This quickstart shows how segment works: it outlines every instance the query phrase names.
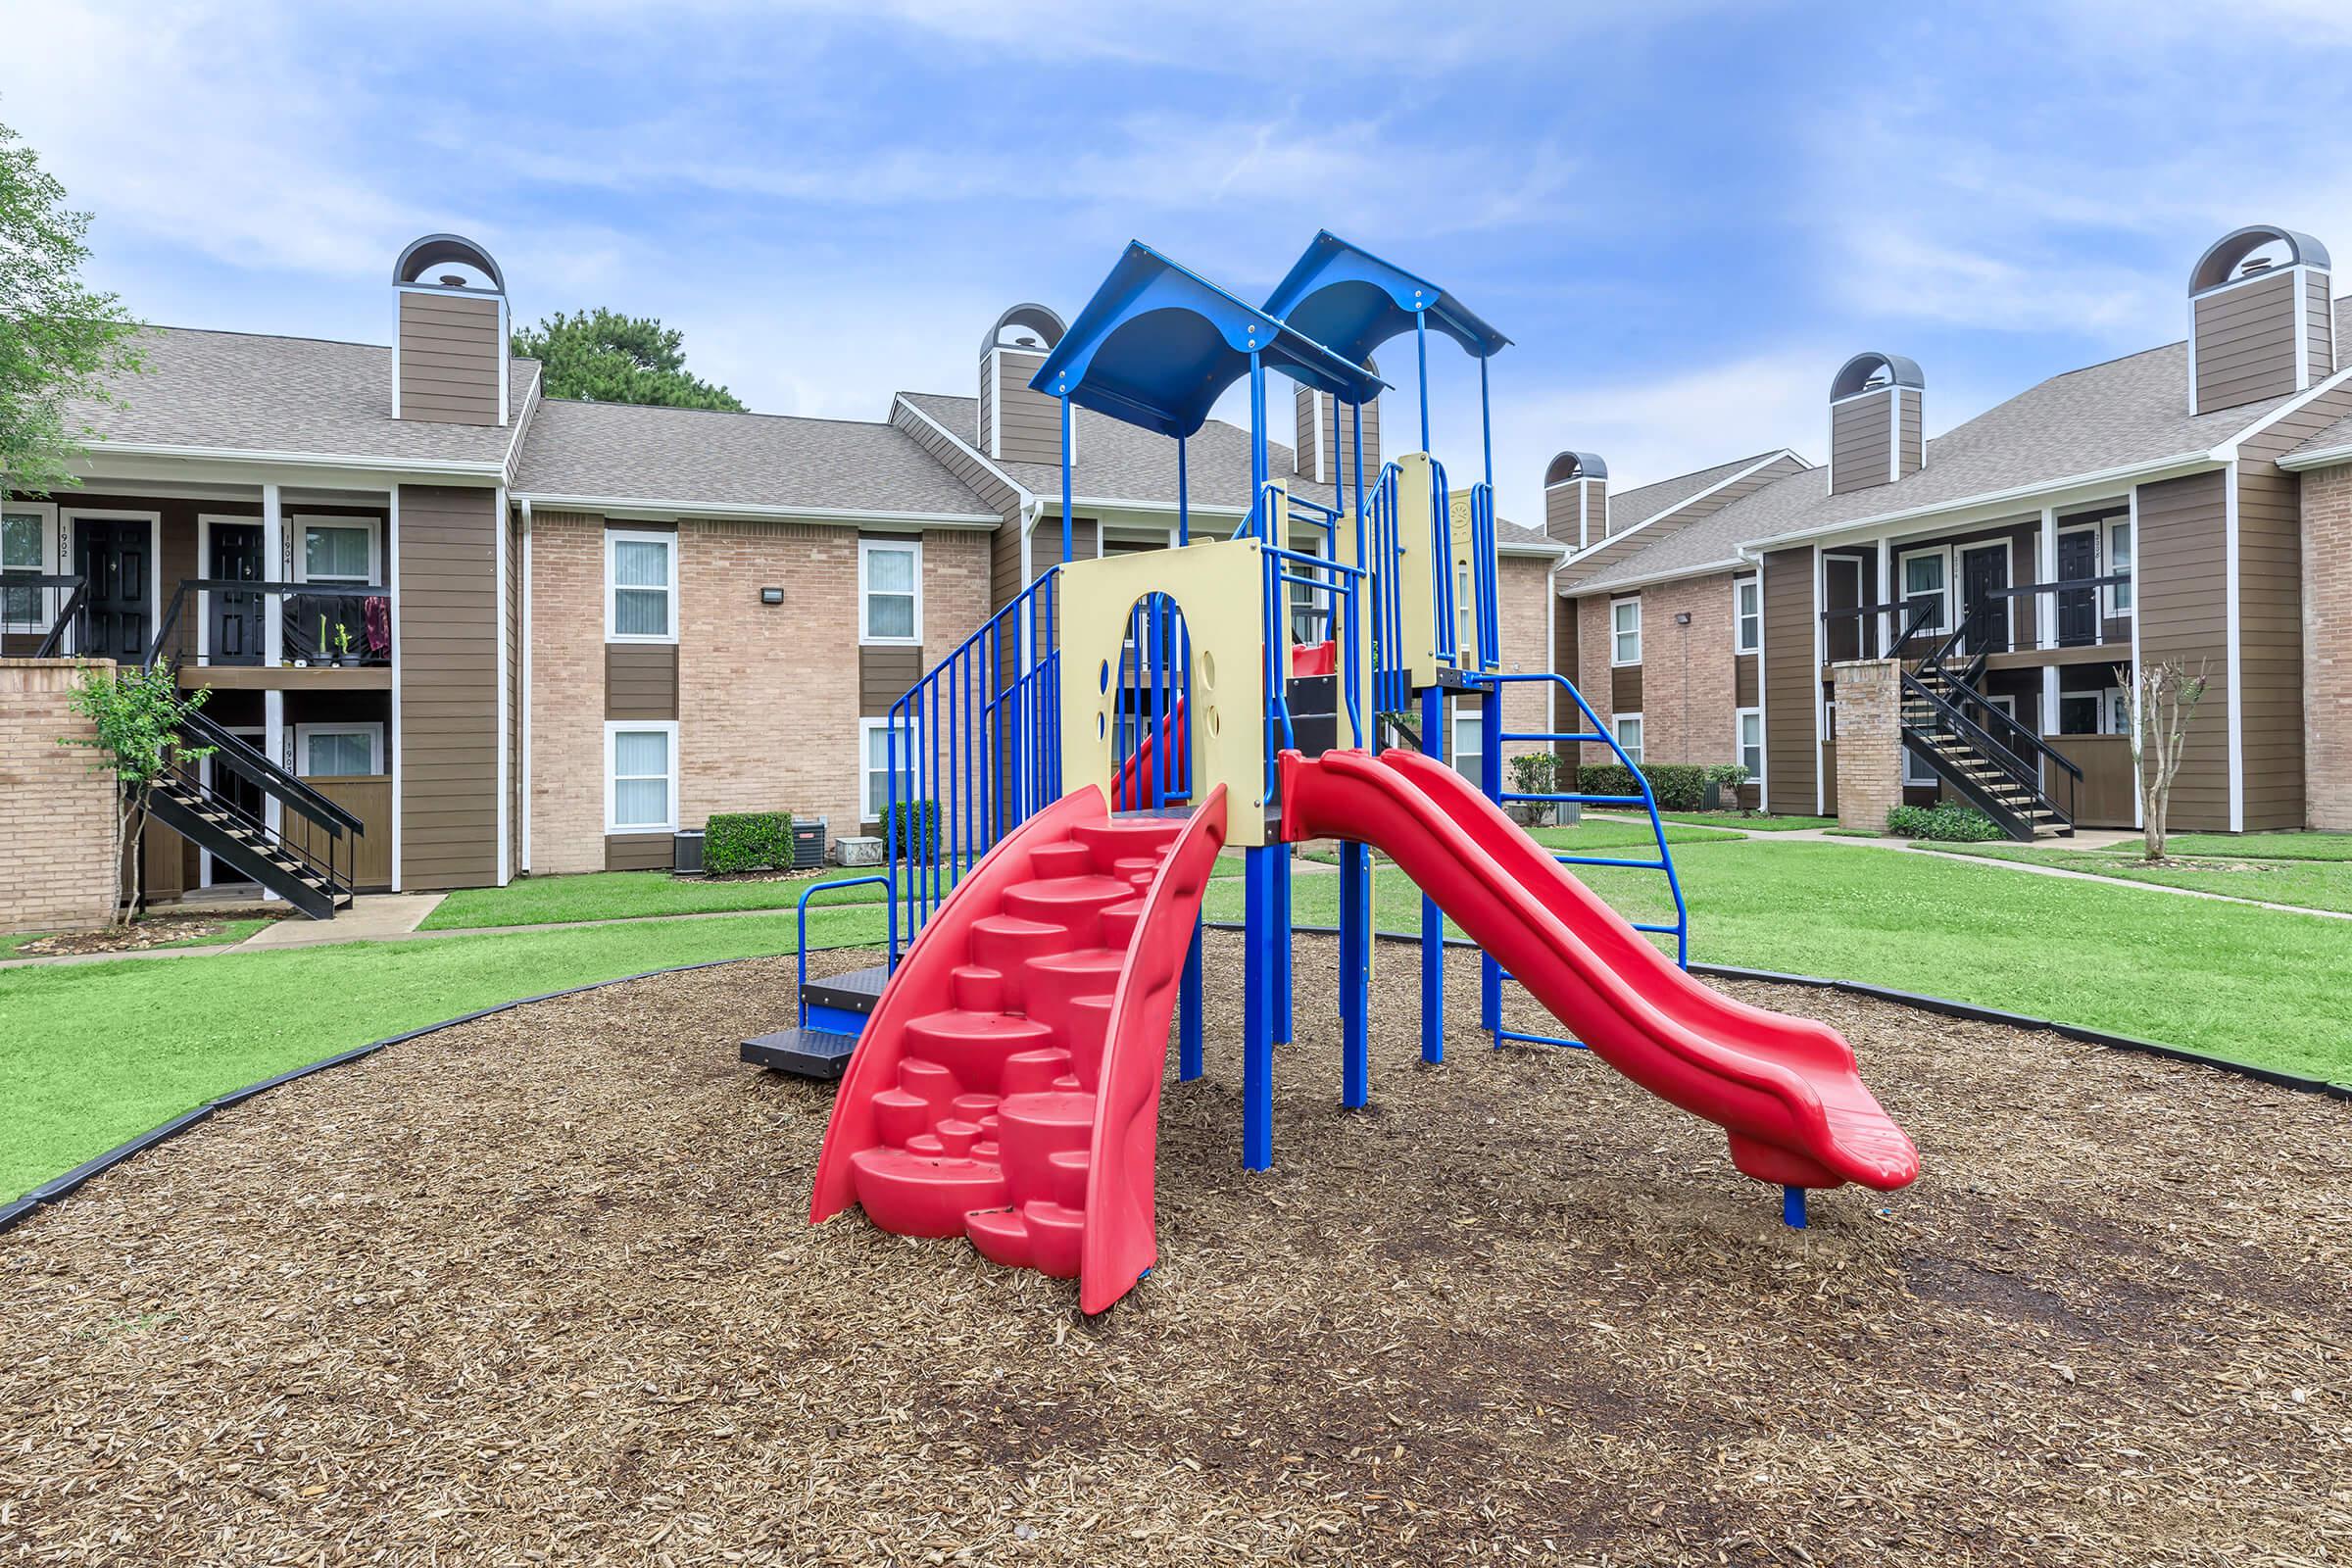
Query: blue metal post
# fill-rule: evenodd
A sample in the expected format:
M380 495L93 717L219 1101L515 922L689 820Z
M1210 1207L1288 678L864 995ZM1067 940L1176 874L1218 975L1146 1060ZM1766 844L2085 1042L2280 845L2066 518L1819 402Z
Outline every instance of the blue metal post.
M1784 1187L1784 1223L1792 1229L1805 1229L1807 1224L1806 1203L1806 1191L1802 1187Z
M1203 1071L1202 1047L1202 922L1197 917L1182 973L1180 995L1180 1080L1189 1082L1200 1078Z
M1189 544L1189 488L1187 455L1187 438L1179 436L1177 440L1178 496L1179 508L1177 530L1177 543L1180 547Z
M1489 379L1489 361L1485 356L1479 359L1481 406L1482 437L1485 481L1491 490L1494 482L1491 413Z
M1502 685L1497 682L1487 687L1482 703L1480 774L1481 790L1489 800L1500 804L1502 793ZM1491 952L1481 949L1481 976L1480 1004L1481 1027L1495 1034L1494 1046L1500 1048L1500 966Z
M1061 488L1061 563L1066 564L1073 560L1074 538L1072 512L1072 473L1074 451L1073 426L1073 411L1065 389L1060 398Z
M1343 1028L1343 1105L1355 1109L1368 1103L1368 982L1371 939L1370 867L1368 847L1349 841L1340 848L1340 944L1339 1005Z
M1273 897L1273 849L1257 847L1245 850L1246 907L1245 932L1245 1046L1243 1069L1244 1164L1249 1170L1270 1169L1272 1158L1273 963L1270 943Z
M1444 1061L1443 1025L1444 954L1442 910L1426 894L1422 898L1421 934L1422 984L1421 989L1421 1032L1423 1060L1435 1064ZM1424 755L1443 757L1440 738L1444 717L1444 693L1434 684L1423 691L1421 705L1421 745Z
M1250 504L1254 510L1268 477L1265 390L1261 356L1253 351L1250 357L1252 483ZM1276 540L1277 545L1287 545L1287 541Z

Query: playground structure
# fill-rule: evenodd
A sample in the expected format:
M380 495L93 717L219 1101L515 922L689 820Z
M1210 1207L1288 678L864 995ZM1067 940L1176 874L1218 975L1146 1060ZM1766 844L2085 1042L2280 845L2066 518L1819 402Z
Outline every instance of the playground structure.
M746 1059L843 1076L814 1180L812 1223L857 1202L882 1228L909 1236L965 1236L992 1260L1078 1279L1085 1311L1108 1307L1154 1263L1153 1182L1158 1102L1172 1020L1183 1080L1203 1071L1201 907L1220 848L1244 851L1243 1162L1272 1165L1272 1064L1293 1038L1292 844L1339 841L1342 1103L1368 1104L1372 851L1381 850L1423 890L1419 945L1422 1057L1444 1060L1444 920L1449 915L1480 947L1479 1021L1494 1039L1590 1050L1646 1090L1725 1128L1736 1167L1784 1190L1787 1221L1803 1224L1805 1191L1852 1182L1891 1191L1917 1176L1917 1152L1861 1082L1848 1046L1827 1026L1740 1004L1688 976L1688 914L1648 784L1628 796L1508 793L1500 783L1505 743L1601 745L1630 761L1563 676L1504 672L1497 600L1488 364L1510 341L1437 285L1323 232L1259 309L1142 245L1132 243L1031 381L1061 404L1062 557L918 682L891 711L887 964L826 983L804 981L801 1027L746 1046ZM1269 477L1266 376L1275 371L1358 410L1387 384L1366 368L1374 349L1408 331L1415 339L1422 447L1366 475L1358 429L1350 477L1321 499ZM1073 411L1080 406L1175 439L1179 479L1177 544L1164 552L1071 560ZM1231 538L1194 538L1184 450L1227 389L1248 378L1253 505ZM1483 469L1457 530L1446 466L1430 454L1427 357L1433 328L1479 364ZM1555 856L1515 825L1502 807L1531 800L1639 808L1649 818L1654 856ZM1663 875L1675 919L1630 925L1569 872L1590 863ZM1480 777L1473 783L1431 755L1450 700L1480 711ZM1506 730L1502 694L1540 682L1569 729ZM1503 1026L1503 984L1520 983L1573 1033L1538 1036Z

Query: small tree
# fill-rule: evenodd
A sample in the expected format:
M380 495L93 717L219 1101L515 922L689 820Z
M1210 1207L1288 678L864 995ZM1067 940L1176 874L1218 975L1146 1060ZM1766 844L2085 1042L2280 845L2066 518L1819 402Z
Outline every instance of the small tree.
M512 347L515 356L540 360L545 365L545 395L557 399L742 412L745 406L724 387L700 378L686 369L682 332L651 318L631 318L601 307L592 313L557 314L513 334Z
M64 189L14 131L0 123L0 468L10 488L38 495L74 482L68 466L83 454L92 429L80 410L120 402L109 386L115 377L144 368L132 339L137 329L117 296L88 288L79 277L90 215L66 208Z
M2170 661L2141 665L2135 675L2131 666L2117 666L2118 683L2130 694L2131 710L2127 715L2135 782L2142 808L2145 858L2152 862L2164 858L2170 794L2183 755L2186 736L2196 709L2210 684L2206 666L2201 662L2193 672L2180 662Z
M136 896L135 859L127 851L145 827L154 787L180 765L209 756L214 748L184 746L178 733L183 723L209 697L208 689L182 695L168 660L148 668L128 666L110 670L85 666L71 703L74 711L92 721L94 735L60 738L59 744L92 749L101 755L92 771L113 774L118 782L117 894L114 922L126 924Z

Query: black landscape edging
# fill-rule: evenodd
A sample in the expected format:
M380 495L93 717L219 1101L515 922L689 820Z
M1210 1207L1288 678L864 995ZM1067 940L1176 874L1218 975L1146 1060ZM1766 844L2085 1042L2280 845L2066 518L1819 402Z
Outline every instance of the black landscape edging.
M777 956L752 956L741 958L710 960L636 973L502 1003L369 1043L225 1093L170 1119L0 1205L0 1233L8 1230L40 1207L62 1200L84 1183L208 1118L215 1112L237 1105L270 1089L372 1055L383 1049L535 1003L562 999L615 985Z
M1689 968L1702 974L1837 991L1947 1016L2055 1033L2067 1038L2107 1048L2156 1055L2180 1062L2213 1068L2297 1092L2352 1100L2352 1085L2290 1073L2171 1045L1973 1004L1854 981L1694 961ZM1376 931L1373 936L1382 941L1417 944L1421 939L1413 933ZM1337 927L1300 925L1293 928L1298 934L1337 937ZM1208 921L1208 928L1236 932L1244 929L1239 921ZM1475 950L1478 945L1463 938L1443 938L1447 947Z
M532 1004L565 998L620 984L775 956L754 956L655 969L502 1003L369 1043L221 1095L165 1122L0 1205L0 1232L7 1231L36 1209L65 1199L85 1182L209 1117L281 1085L369 1056L384 1049ZM1693 971L1716 976L1837 991L1947 1016L2055 1033L2065 1038L2224 1071L2293 1091L2352 1101L2352 1085L2288 1073L2175 1046L1976 1004L1854 981L1696 962ZM1396 943L1419 943L1418 935L1376 930L1376 939ZM1336 926L1294 926L1296 934L1337 937ZM1209 930L1241 931L1240 921L1205 921ZM1476 950L1477 945L1461 937L1443 938L1447 947Z

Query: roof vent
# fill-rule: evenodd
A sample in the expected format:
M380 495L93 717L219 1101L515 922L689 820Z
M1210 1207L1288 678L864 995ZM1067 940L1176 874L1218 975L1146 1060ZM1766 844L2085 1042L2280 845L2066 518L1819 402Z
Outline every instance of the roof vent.
M1547 464L1544 474L1545 532L1553 541L1574 551L1601 540L1609 530L1607 501L1607 465L1598 455L1570 449L1560 452Z
M396 262L395 417L411 420L493 426L509 422L509 319L502 273L486 250L461 235L441 233L423 236L405 248Z
M1033 390L1027 385L1050 352L1061 339L1065 326L1058 315L1044 305L1029 303L1014 306L1002 314L985 335L981 348L975 435L979 450L989 458L1014 462L1058 465L1061 458L1058 400Z
M1840 493L1894 482L1918 470L1924 464L1924 377L1916 363L1904 357L1880 353L1854 355L1836 374L1831 391L1830 492Z

